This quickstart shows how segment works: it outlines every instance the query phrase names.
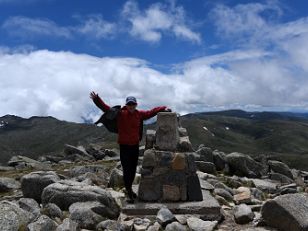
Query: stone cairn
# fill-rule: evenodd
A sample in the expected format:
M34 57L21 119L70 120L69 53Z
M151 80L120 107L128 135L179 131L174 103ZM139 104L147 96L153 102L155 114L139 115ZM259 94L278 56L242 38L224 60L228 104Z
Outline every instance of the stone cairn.
M173 112L159 112L157 116L157 125L156 130L147 130L146 135L146 143L141 172L141 180L139 185L138 196L140 201L163 202L192 201L202 201L202 194L199 180L196 171L196 167L192 148L186 129L180 126L177 114Z

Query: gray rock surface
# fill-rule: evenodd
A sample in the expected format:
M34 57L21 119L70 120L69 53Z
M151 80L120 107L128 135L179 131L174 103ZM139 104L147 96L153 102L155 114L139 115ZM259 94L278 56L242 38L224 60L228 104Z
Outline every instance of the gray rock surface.
M30 220L32 221L36 219L41 215L40 208L39 204L33 199L31 198L21 198L18 200L18 204L20 208L28 212L30 216Z
M235 221L239 224L244 224L248 223L253 220L254 216L255 216L251 209L248 205L244 204L241 204L234 207L234 215Z
M91 186L83 183L67 180L63 180L56 183L50 185L44 189L42 196L42 200L43 204L54 203L59 206L63 210L67 210L71 204L78 202L97 201L104 205L109 218L114 218L118 217L119 213L119 208L115 200L108 191L99 187L95 186Z
M291 179L293 179L293 175L290 168L284 163L279 161L274 160L270 160L269 162L268 160L268 164L269 166L271 171L278 173L279 173L286 176Z
M30 214L24 210L18 207L15 203L7 201L1 201L0 204L0 223L1 231L16 231L26 227L26 225L30 222L31 218Z
M212 149L208 147L203 146L199 148L196 152L196 153L200 155L200 160L202 161L209 162L213 163L214 161Z
M31 198L35 199L37 202L41 202L41 195L45 187L60 180L59 176L54 172L52 171L38 171L36 172L32 172L23 176L21 179L21 186L22 192L24 197Z
M0 193L4 192L8 192L13 190L21 188L20 187L20 182L19 182L12 178L4 177L0 177Z
M31 223L27 226L28 231L55 231L57 228L58 224L47 216L45 215L43 215L39 217L35 222Z
M191 231L213 231L216 226L218 222L216 221L205 221L201 219L195 217L191 217L187 219L187 224Z
M278 187L277 183L274 183L268 180L256 179L252 179L252 181L257 189L258 189L264 192L269 193L275 193L277 191L277 187Z
M266 174L267 172L266 166L256 161L249 156L241 153L236 152L232 152L234 153L231 153L226 156L226 160L229 166L230 170L230 172L235 174L239 176L244 176L257 178L262 176Z
M175 151L177 147L179 141L178 122L176 113L172 112L159 112L157 115L157 127L155 139L155 147L160 150L164 150Z
M70 219L77 223L79 228L90 229L95 229L98 224L102 221L107 219L107 217L110 217L110 213L106 210L105 206L99 202L95 201L92 201L88 202L79 202L72 204L69 208L70 215Z
M275 199L269 200L264 204L261 210L262 218L264 219L265 223L272 227L276 228L282 231L308 231L308 194L301 194L297 193L295 194L288 194L276 197Z
M160 209L157 214L156 219L160 225L161 224L164 228L167 224L174 222L172 221L175 221L175 217L172 213L167 207L164 207Z
M186 231L189 229L184 225L183 225L176 221L175 221L171 223L166 226L165 231Z
M222 152L215 150L213 152L213 157L214 163L216 167L216 168L218 171L222 171L225 167L226 162L225 158L226 154Z
M65 218L62 223L63 224L61 224L57 227L56 231L77 231L78 229L78 223L75 222L68 218Z
M53 219L57 217L61 219L63 218L63 213L62 211L56 204L52 203L48 203L45 205L44 206L42 210L44 212L42 213Z
M108 188L109 187L116 189L119 188L124 187L123 173L122 170L118 169L119 168L114 168L111 172L108 184Z
M205 173L214 174L216 174L216 167L214 163L210 162L200 161L196 161L197 168L201 171Z
M233 201L233 195L229 192L226 190L222 188L215 188L214 191L215 194L220 196L224 198L228 201Z

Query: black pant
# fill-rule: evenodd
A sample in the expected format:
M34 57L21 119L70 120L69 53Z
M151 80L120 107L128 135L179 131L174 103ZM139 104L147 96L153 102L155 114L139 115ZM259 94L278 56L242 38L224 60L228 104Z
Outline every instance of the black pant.
M123 176L125 187L128 192L132 190L132 185L135 177L136 169L138 163L139 149L139 144L135 145L132 145L120 144L120 157L121 163L123 170Z

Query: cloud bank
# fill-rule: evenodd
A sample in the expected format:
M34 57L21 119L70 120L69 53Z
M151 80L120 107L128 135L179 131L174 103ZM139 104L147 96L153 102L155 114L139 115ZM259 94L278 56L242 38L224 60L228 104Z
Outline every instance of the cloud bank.
M192 59L175 65L167 74L158 70L145 60L128 57L98 57L70 52L57 52L46 50L36 50L31 45L14 48L0 47L0 115L11 114L27 117L34 115L51 116L70 121L80 122L84 119L96 119L100 113L89 98L90 91L94 90L110 105L123 104L126 96L135 95L139 101L139 108L146 109L160 105L165 105L182 114L190 112L236 108L251 110L308 110L308 18L300 18L294 21L279 23L278 17L283 13L274 0L266 4L244 4L231 7L220 4L211 11L210 16L214 23L217 34L227 42L235 42L229 51ZM186 24L175 16L171 17L163 13L164 6L155 5L142 13L134 2L129 1L126 6L135 9L129 14L133 36L144 36L142 40L157 41L166 33L165 27L169 32L176 33L176 25L182 25L182 34ZM80 24L79 33L93 33L96 37L113 36L113 26L96 15L88 23ZM275 16L273 19L265 17L267 10ZM144 27L137 26L140 19L147 22ZM47 24L37 23L33 25L45 28ZM174 7L172 12L181 12L180 8ZM157 14L164 23L157 22ZM237 27L228 24L233 20ZM91 30L94 26L103 30ZM48 23L55 27L54 23Z

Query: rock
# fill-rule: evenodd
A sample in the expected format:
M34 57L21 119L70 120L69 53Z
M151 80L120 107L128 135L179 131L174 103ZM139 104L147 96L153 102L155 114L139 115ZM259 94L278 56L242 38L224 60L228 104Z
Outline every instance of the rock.
M17 169L29 167L34 168L39 170L48 169L50 168L50 166L42 163L38 161L37 161L25 156L17 155L19 156L13 156L8 162L8 166L11 166L17 168Z
M292 183L292 184L285 185L280 187L278 191L279 194L283 195L285 194L296 193L298 192L296 183Z
M175 153L175 155L172 161L172 169L175 170L184 170L186 167L186 163L185 154L183 153Z
M189 201L202 201L202 193L200 185L200 182L198 176L196 174L188 177L187 182L187 196Z
M116 157L120 155L120 153L118 149L114 148L115 149L107 149L105 150L105 154L110 157Z
M158 211L156 219L160 225L162 225L164 227L168 224L169 224L176 220L175 217L169 209L165 207L162 208Z
M212 192L213 190L214 192L214 186L207 181L205 180L201 180L199 179L201 187L201 189L207 190Z
M178 186L174 185L163 185L163 200L166 201L179 201L181 199L181 195L180 188Z
M272 180L280 182L286 184L290 184L294 182L292 179L282 174L278 173L269 173L269 178Z
M145 218L141 219L143 218L135 218L134 221L133 228L134 226L134 231L143 231L148 230L146 229L150 226L150 222L151 223L149 219Z
M240 187L236 189L236 193L233 197L234 201L238 204L243 203L249 203L247 204L251 203L251 193L250 188L246 187L242 187L244 186Z
M190 141L188 136L182 136L184 137L179 137L179 141L178 145L177 150L184 152L193 151L191 142Z
M75 166L70 169L70 177L75 177L88 173L93 173L97 174L102 175L106 174L106 168L102 165L87 165L83 166Z
M231 194L226 190L222 188L215 188L214 191L215 194L220 196L224 198L228 201L231 201L232 203L233 199L233 195Z
M154 223L154 224L148 227L147 231L161 231L162 229L161 225L157 222Z
M262 191L268 193L275 193L277 190L277 184L274 183L269 181L269 180L253 179L252 178L253 183L257 189L261 190Z
M42 200L43 204L54 203L59 206L63 210L67 210L71 204L78 202L97 201L104 205L105 211L109 218L113 219L118 217L119 213L119 208L115 200L108 191L97 186L90 186L86 184L78 182L67 180L63 180L56 183L50 185L45 188L42 194Z
M228 185L229 187L236 188L240 187L244 184L240 181L239 177L235 176L229 177L225 176L226 180L225 178L226 183L225 181L226 185Z
M209 162L213 163L214 161L212 149L208 147L202 147L200 148L195 152L200 155L200 160L207 162Z
M225 167L226 162L225 159L225 155L226 157L225 153L224 153L216 150L212 152L213 156L213 160L217 170L220 171L222 171Z
M123 172L120 170L116 168L114 168L111 172L109 180L108 187L112 187L112 188L116 189L124 187Z
M86 148L85 151L89 154L95 158L95 160L101 160L105 158L106 154L104 149L97 147L96 147L93 145L88 145L90 146Z
M210 162L200 161L195 161L198 169L203 172L205 173L216 174L216 168L214 164L215 163Z
M308 194L303 194L298 193L294 194L288 194L276 197L275 199L266 201L261 210L262 217L267 225L278 229L282 231L304 231L308 230Z
M68 218L65 218L62 223L62 224L57 227L56 231L73 231L78 230L78 223L75 222Z
M165 231L176 231L174 230L179 231L186 231L188 230L186 226L183 225L178 222L175 221L173 222L172 223L167 225L165 229Z
M145 150L150 149L154 147L155 139L155 135L156 131L154 130L147 129L146 132L146 136L145 149L147 149Z
M78 227L86 229L95 229L97 225L97 224L106 219L106 217L111 217L109 212L104 205L97 201L91 201L87 202L78 202L71 205L70 205L69 209L70 215L70 219L77 223L78 223Z
M101 231L123 231L128 230L124 228L126 227L122 227L117 221L113 220L106 220L101 222L96 226L96 230Z
M52 171L39 171L35 172L32 172L23 176L21 179L21 186L22 192L24 197L31 198L35 199L37 202L41 202L41 195L45 187L56 182L60 180L59 176L54 172Z
M22 209L18 207L15 203L7 201L1 201L0 204L0 224L1 230L6 231L12 231L21 230L25 228L27 224L31 220L31 216L29 213Z
M220 205L223 205L230 206L229 202L223 197L218 195L215 195L215 199L218 201Z
M81 146L77 147L71 146L73 145L65 144L64 151L63 151L65 154L69 156L70 155L78 154L79 155L86 158L87 159L94 159L94 157L88 153L86 152L85 148Z
M188 133L186 128L182 127L178 127L179 136L182 137L188 136Z
M77 177L76 178L77 181L86 183L90 185L99 185L103 187L107 186L108 184L109 178L109 174L106 172L99 173L97 174L89 172L87 173L86 173Z
M265 195L264 194L260 189L256 188L251 188L251 193L253 197L259 200L263 200L265 199Z
M213 231L216 226L218 222L216 221L205 221L195 217L191 217L187 219L188 228L189 227L191 231Z
M235 152L231 153L226 156L226 160L229 166L230 170L230 172L235 174L239 176L245 176L255 178L261 177L267 173L267 170L265 166L258 162L254 160L249 156L241 153Z
M142 201L157 201L162 198L162 195L161 184L158 180L153 177L149 178L147 178L141 179L139 186L138 194L138 198Z
M0 172L5 172L15 170L15 168L13 167L5 166L1 166L1 163L0 166Z
M233 197L234 193L233 189L229 187L223 183L221 182L217 182L219 183L215 183L214 187L217 188L223 189L229 192L229 195L230 193Z
M39 205L34 199L30 198L21 198L18 200L18 204L20 208L28 212L30 216L30 220L32 221L36 219L41 215L40 211L40 207Z
M142 167L144 168L153 167L156 165L156 159L155 150L153 149L148 149L146 150L145 150L143 159L142 163Z
M270 160L269 162L268 160L268 163L270 170L274 172L279 173L286 176L291 179L293 179L293 175L290 168L284 163L279 161L274 160Z
M45 205L44 206L42 210L44 211L42 213L53 219L57 217L61 219L63 218L63 214L62 211L56 204L52 203L49 203Z
M250 207L245 204L241 204L236 206L235 205L234 212L234 216L236 223L240 224L244 224L248 223L253 220L254 216L255 216Z
M144 155L145 147L145 145L141 146L139 148L139 155L140 157Z
M221 211L221 207L216 199L207 191L203 190L202 192L203 200L194 202L177 202L163 203L173 214L197 214L201 215L203 220L220 220L222 216ZM126 204L122 209L122 213L123 213L129 216L134 216L157 215L158 211L161 209L162 205L161 203L153 203L151 202L147 203L141 202L133 204Z
M14 179L6 177L0 177L0 193L7 192L11 191L15 189L19 189L20 187L20 183Z
M45 230L51 231L55 231L57 228L58 224L47 216L45 215L41 215L35 222L31 223L27 226L28 230L29 231L47 231Z
M172 112L159 112L157 115L157 128L155 138L155 148L156 148L160 150L164 150L175 151L177 147L179 141L178 122L177 116L176 113Z

